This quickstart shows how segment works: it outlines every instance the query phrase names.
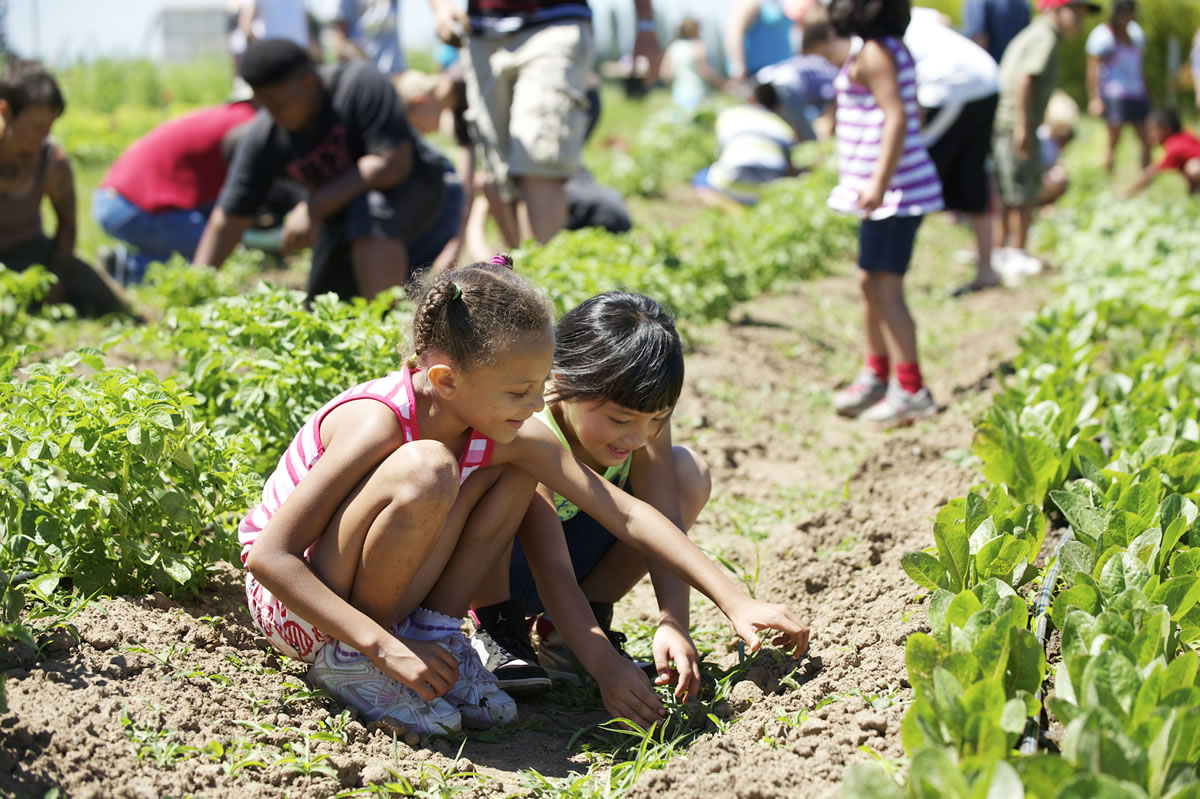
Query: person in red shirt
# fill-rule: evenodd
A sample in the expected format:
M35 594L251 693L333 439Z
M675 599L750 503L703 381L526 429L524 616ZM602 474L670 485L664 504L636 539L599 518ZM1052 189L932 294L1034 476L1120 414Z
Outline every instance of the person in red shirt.
M1173 107L1156 110L1151 116L1148 133L1153 146L1161 145L1164 153L1161 162L1147 166L1139 177L1123 194L1128 198L1134 196L1143 190L1160 174L1167 171L1178 170L1186 179L1190 194L1200 192L1200 138L1188 131L1183 130L1178 112Z
M135 248L128 255L113 249L106 265L125 283L140 283L150 262L165 262L176 252L191 260L225 179L238 128L252 120L257 110L247 102L236 102L192 112L159 125L127 148L111 167L94 195L92 209L95 220L108 235Z

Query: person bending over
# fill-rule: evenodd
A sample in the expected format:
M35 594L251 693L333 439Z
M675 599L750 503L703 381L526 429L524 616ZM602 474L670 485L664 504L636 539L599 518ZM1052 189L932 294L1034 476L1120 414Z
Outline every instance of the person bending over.
M1188 131L1183 130L1178 112L1172 108L1162 108L1151 114L1148 133L1152 144L1163 147L1164 155L1160 162L1148 166L1139 177L1124 193L1125 198L1132 197L1144 190L1158 175L1168 171L1179 171L1187 181L1189 193L1200 193L1200 138Z
M358 295L371 298L383 290L406 284L412 271L432 264L456 236L462 208L447 189L449 162L420 140L405 120L404 107L390 81L368 62L355 62L318 70L302 47L285 40L259 40L248 46L240 72L263 108L244 134L217 203L196 252L194 263L221 266L248 227L276 177L289 177L307 189L307 199L296 206L284 222L283 245L287 250L313 246L308 298L331 291L345 299Z
M0 264L19 272L40 264L57 278L45 301L52 304L67 302L86 315L129 310L128 304L115 284L76 256L76 196L72 170L65 149L49 135L52 125L65 110L65 100L55 79L39 62L16 60L8 62L0 78ZM45 235L41 213L43 197L48 197L58 222L54 237Z

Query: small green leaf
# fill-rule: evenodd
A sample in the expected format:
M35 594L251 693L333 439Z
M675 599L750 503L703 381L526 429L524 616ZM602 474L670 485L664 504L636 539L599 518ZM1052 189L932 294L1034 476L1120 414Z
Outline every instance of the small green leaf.
M901 565L907 575L922 588L931 591L947 587L947 574L938 559L927 553L918 551L905 553L901 559Z

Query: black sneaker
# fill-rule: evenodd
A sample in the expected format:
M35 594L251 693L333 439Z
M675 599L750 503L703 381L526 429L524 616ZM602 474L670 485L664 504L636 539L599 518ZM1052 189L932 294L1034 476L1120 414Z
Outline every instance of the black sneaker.
M486 667L496 678L500 688L515 696L534 696L550 690L551 681L545 670L539 665L530 640L522 607L519 602L508 600L502 603L475 609L472 614L477 623L477 628L471 638L472 646Z
M626 651L624 647L627 637L624 633L612 629L613 603L592 602L589 603L599 625L614 648L622 657L633 662L653 681L658 675L657 669L654 663L634 660Z

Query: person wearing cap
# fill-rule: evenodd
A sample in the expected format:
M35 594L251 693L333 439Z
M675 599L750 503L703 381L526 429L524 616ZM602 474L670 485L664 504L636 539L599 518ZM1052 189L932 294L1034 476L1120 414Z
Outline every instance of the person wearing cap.
M516 219L522 241L531 238L544 244L565 227L568 217L566 183L580 168L588 116L587 96L596 54L588 0L468 0L465 12L454 0L430 0L436 33L443 42L462 47L472 139L481 148L488 181ZM651 0L633 0L638 27L634 45L634 65L644 58L650 66L645 80L654 81L661 58Z
M406 284L413 270L433 265L450 249L462 214L462 189L453 181L451 164L416 135L405 119L404 107L390 80L368 62L359 61L318 69L303 48L287 40L257 40L247 48L240 71L262 108L242 137L222 189L193 259L195 264L222 265L244 233L277 177L288 177L302 186L307 196L287 216L282 234L285 251L313 246L308 297L332 291L344 299L354 296L372 297L386 289Z
M1104 162L1106 171L1112 172L1114 155L1123 127L1127 124L1133 127L1140 144L1142 169L1149 165L1151 147L1147 128L1150 106L1143 70L1143 61L1146 44L1145 34L1136 21L1137 9L1135 0L1115 0L1109 20L1093 29L1086 42L1087 66L1088 111L1092 115L1103 118L1107 126L1108 138Z
M1052 93L1057 85L1062 40L1080 34L1084 13L1098 13L1099 5L1081 0L1038 0L1038 16L1010 43L1000 63L999 72L1000 89L992 142L992 153L1001 203L1000 239L997 243L1003 250L1003 264L994 264L1003 274L1034 273L1040 270L1040 263L1026 252L1028 232L1041 186L1043 169L1036 131L1041 124Z

